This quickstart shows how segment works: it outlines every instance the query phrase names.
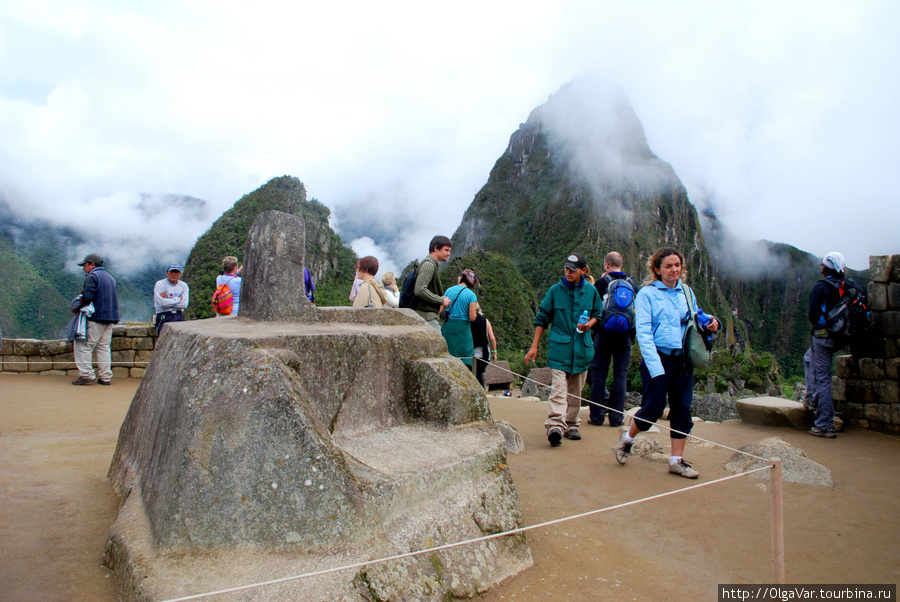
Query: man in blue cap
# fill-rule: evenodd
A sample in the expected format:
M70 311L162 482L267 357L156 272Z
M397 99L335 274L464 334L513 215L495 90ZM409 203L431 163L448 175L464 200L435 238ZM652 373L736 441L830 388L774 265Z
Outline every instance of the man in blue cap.
M189 288L186 282L180 281L182 270L178 263L173 262L167 267L166 278L156 282L153 295L156 315L156 322L157 336L161 333L162 326L166 323L185 321L183 312L189 305Z

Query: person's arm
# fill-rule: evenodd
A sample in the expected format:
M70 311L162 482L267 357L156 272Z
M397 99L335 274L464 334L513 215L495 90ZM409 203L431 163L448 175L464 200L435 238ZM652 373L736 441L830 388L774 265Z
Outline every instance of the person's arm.
M477 318L477 313L476 309L477 301L474 301L469 304L468 309L469 321L472 322Z
M537 354L539 342L544 331L544 327L540 326L536 326L533 341L531 346L529 350L526 354L524 360L527 367L530 359L535 362Z
M486 327L490 346L491 353L491 357L492 361L496 361L497 345L494 333L490 321L485 318Z
M705 329L711 332L714 332L718 330L720 326L720 324L716 317L709 314L704 314L711 319L709 324ZM696 297L692 292L692 296L694 303L694 312L699 313L700 309Z
M655 378L664 374L664 370L654 341L652 327L652 306L649 294L643 294L639 293L635 299L635 316L636 336L642 357L651 377Z
M99 277L91 272L86 277L81 300L81 308L91 303L96 296L99 289Z
M436 295L427 288L433 278L436 268L434 264L430 261L423 261L418 268L414 290L415 295L420 299L439 305L443 307L449 306L450 301L447 297Z
M169 297L166 286L164 281L157 281L154 286L154 295L155 309L158 314L172 309L177 300Z
M351 302L355 302L362 280L355 277L354 281L351 287L351 290L349 295L349 299Z
M824 299L824 287L828 285L820 281L814 285L810 293L808 311L808 316L809 322L813 325L817 325L823 314L822 304Z
M180 282L182 289L182 293L181 297L176 304L174 308L180 310L184 310L188 307L189 303L189 288L188 284L184 282Z
M394 308L399 308L399 294L394 287L385 287L386 297L386 302L389 307Z

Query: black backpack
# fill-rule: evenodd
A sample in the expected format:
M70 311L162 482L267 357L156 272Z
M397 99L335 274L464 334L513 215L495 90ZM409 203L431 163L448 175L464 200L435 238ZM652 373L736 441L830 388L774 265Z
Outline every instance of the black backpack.
M837 304L825 314L823 305L823 311L825 318L825 328L828 336L840 347L849 344L852 354L862 352L869 342L871 328L867 304L867 292L864 286L850 279L845 279L839 283L832 280L825 279L824 281L838 290L840 298Z
M417 263L414 269L404 278L399 297L399 308L417 309L419 300L415 293L415 286L419 264Z

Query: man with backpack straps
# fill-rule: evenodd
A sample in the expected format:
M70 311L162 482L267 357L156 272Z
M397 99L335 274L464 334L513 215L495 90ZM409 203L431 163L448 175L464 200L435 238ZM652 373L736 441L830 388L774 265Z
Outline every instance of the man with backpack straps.
M604 275L594 284L603 302L603 315L594 326L594 355L591 366L591 397L589 425L602 426L608 414L609 426L616 427L623 425L626 386L634 329L634 300L637 290L633 281L622 270L624 257L618 252L612 251L604 258ZM611 388L607 391L606 382L611 360L613 365L613 380ZM597 404L612 408L618 411L608 411Z
M808 409L815 412L814 426L809 431L814 437L835 438L831 367L833 355L846 344L847 329L836 323L842 319L846 321L849 316L838 307L843 303L864 303L865 287L845 277L845 260L840 252L828 252L821 262L821 271L824 277L813 286L809 298L808 317L812 327L810 347L804 356L806 395L803 403Z
M450 256L452 244L449 238L438 235L433 238L429 245L429 254L419 264L412 275L408 275L401 292L400 307L410 307L406 300L409 296L409 288L413 288L415 299L413 308L426 322L440 332L441 327L438 317L439 312L450 305L450 299L445 296L439 273L439 262L446 261Z

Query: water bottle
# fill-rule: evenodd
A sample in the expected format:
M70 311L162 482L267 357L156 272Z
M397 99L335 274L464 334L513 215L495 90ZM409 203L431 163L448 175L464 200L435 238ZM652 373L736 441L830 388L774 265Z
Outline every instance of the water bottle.
M707 348L711 348L712 345L717 337L717 333L708 331L708 329L711 323L711 317L706 315L703 310L698 308L697 315L697 319L703 330L702 334L706 340L707 344Z
M698 309L697 314L697 318L700 324L704 329L708 328L711 322L711 318L704 313L702 309Z
M588 310L584 310L578 321L579 325L586 325L588 322L590 318L589 317L589 312Z

